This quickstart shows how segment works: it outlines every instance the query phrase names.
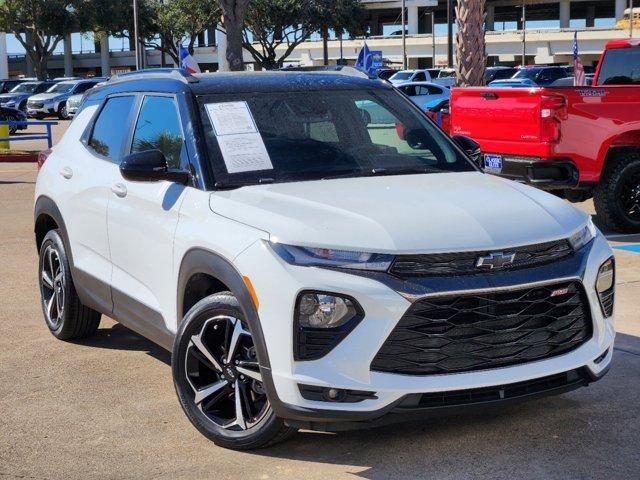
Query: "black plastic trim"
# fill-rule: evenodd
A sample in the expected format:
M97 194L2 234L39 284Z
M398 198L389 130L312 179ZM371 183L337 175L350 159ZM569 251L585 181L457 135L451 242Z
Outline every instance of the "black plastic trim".
M543 189L557 189L572 188L577 186L579 181L579 172L575 164L570 160L541 160L538 158L527 159L525 156L517 161L509 160L509 154L502 154L503 158L503 164L502 171L498 175L502 177L527 183Z

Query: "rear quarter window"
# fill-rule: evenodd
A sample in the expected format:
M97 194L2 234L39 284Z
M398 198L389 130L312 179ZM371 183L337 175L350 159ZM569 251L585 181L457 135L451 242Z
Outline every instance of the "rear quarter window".
M640 48L623 48L619 49L612 49L607 51L602 62L599 76L598 83L604 85L627 85L640 84Z

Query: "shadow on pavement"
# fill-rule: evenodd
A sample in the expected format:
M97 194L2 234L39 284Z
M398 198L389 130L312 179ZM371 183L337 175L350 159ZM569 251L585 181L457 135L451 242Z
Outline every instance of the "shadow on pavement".
M111 327L103 328L99 328L96 334L89 338L74 343L90 347L119 350L131 350L144 352L170 366L171 364L171 355L168 351L119 323L115 323Z
M0 180L0 185L5 185L24 184L35 184L35 182L31 181L8 181Z

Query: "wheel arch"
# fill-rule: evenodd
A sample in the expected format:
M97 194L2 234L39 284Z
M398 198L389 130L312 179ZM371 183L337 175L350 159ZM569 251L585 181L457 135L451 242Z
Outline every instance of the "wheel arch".
M71 250L69 247L69 241L65 224L61 212L55 203L50 197L44 196L40 196L35 203L34 214L34 230L36 245L38 251L47 232L53 229L59 230L61 236L71 265L73 268L73 259Z
M261 367L265 369L270 369L269 357L258 313L251 294L243 278L230 261L215 253L204 249L197 248L188 251L181 261L178 279L177 298L177 304L178 326L179 326L189 308L203 298L213 293L224 291L230 291L237 299L251 330Z
M627 130L609 138L602 146L598 156L600 165L599 176L601 176L604 170L611 161L615 157L617 152L623 149L631 148L640 149L640 125L634 125L632 129Z

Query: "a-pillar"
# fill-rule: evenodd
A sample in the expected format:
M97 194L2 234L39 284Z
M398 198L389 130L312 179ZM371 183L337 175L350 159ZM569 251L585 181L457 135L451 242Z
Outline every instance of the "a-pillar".
M72 46L71 35L69 34L64 37L64 43L63 41L64 49L64 75L68 77L73 76L73 65L72 50Z
M628 5L628 1L626 0L615 0L615 14L616 20L619 20L623 18L625 9L626 9Z
M560 21L560 28L570 28L570 0L561 0L560 3L560 15L559 13Z
M496 6L487 4L486 7L485 30L489 31L493 31L495 28L495 7Z
M217 42L218 69L218 71L229 71L229 64L226 58L227 46L227 37L224 29L220 26L216 36Z
M101 71L102 77L107 77L111 75L110 63L110 57L109 38L107 34L103 32L101 35L100 44Z
M418 25L419 21L418 6L408 6L407 9L407 29L409 35L418 35Z

